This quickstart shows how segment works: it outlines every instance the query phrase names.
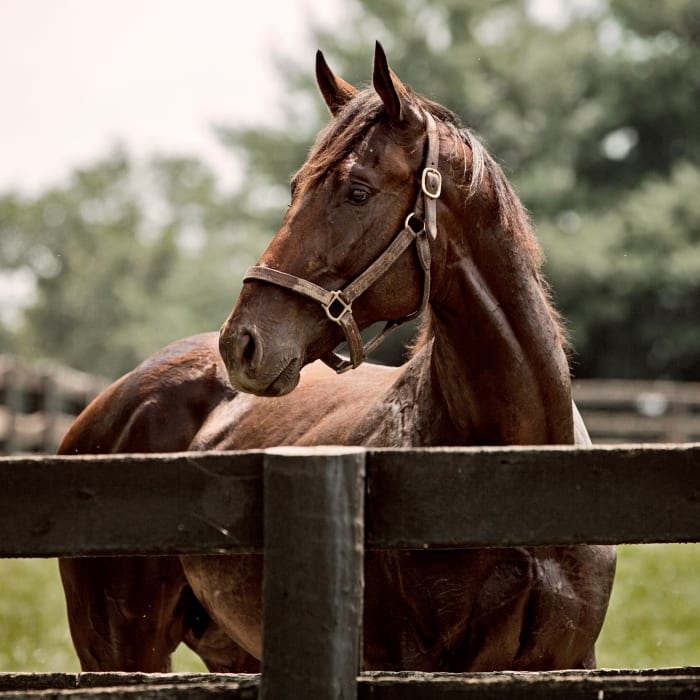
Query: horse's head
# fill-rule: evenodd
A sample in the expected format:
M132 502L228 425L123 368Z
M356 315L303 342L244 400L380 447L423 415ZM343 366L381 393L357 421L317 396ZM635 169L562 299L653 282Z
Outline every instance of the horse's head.
M333 119L292 181L292 200L280 228L257 265L248 271L240 297L221 331L220 349L233 385L243 391L270 396L287 394L297 385L301 367L319 357L339 371L358 365L367 355L358 332L378 321L399 322L413 316L427 304L430 279L430 255L433 242L436 200L442 184L437 166L439 144L436 123L390 69L380 45L376 50L372 88L359 91L332 73L321 54L317 55L317 80ZM331 350L345 339L351 351L351 360L344 364Z

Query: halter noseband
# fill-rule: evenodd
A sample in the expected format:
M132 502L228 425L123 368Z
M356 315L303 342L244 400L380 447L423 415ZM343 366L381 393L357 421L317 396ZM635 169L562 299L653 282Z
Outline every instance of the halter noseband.
M430 271L431 255L427 232L434 240L437 236L436 203L441 194L442 178L438 169L439 141L436 125L433 116L426 112L427 151L421 178L421 186L413 210L406 218L404 227L384 251L367 269L341 290L330 291L305 279L272 268L261 266L252 266L246 271L243 281L257 280L283 287L320 303L329 319L342 327L350 354L350 360L346 359L331 351L320 359L339 374L359 366L366 358L368 354L378 346L389 332L423 312L429 301L431 275ZM352 312L352 303L388 271L393 264L415 240L419 262L424 273L423 295L420 306L417 310L399 319L387 321L383 329L371 340L364 345L359 329Z

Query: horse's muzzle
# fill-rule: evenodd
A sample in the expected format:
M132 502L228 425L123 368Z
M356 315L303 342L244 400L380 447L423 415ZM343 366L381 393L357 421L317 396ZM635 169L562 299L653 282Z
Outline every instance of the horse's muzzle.
M262 335L255 326L232 325L228 321L220 330L219 349L233 387L241 391L262 396L280 396L290 392L298 385L301 363L300 358L291 352L276 356L265 352L265 345Z

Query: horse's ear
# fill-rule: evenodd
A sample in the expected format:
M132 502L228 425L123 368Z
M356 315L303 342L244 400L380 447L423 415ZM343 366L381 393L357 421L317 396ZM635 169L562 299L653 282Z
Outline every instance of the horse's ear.
M390 117L397 123L404 121L409 113L408 107L405 103L408 97L408 92L406 88L389 66L385 52L381 44L377 40L375 50L373 80L374 88L382 100Z
M339 77L334 74L328 65L320 49L316 55L316 77L319 88L330 111L335 116L357 93L357 89Z

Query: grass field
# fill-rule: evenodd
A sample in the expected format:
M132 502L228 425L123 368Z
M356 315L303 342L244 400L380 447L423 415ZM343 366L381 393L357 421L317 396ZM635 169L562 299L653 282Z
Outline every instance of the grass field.
M700 545L652 545L619 547L618 571L609 613L598 646L598 666L612 668L641 668L691 665L700 666ZM0 671L74 672L79 670L68 634L63 598L55 560L20 560L0 560ZM201 671L205 667L189 650L182 648L175 655L173 667L176 671Z
M598 666L611 668L644 668L678 666L700 666L700 544L625 546L618 548L618 568L609 611L597 648Z

